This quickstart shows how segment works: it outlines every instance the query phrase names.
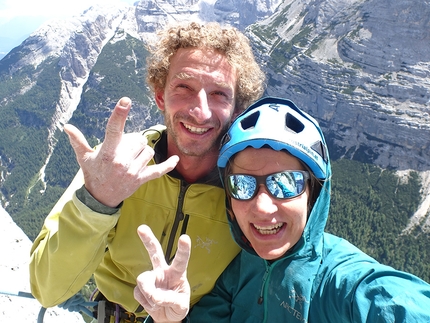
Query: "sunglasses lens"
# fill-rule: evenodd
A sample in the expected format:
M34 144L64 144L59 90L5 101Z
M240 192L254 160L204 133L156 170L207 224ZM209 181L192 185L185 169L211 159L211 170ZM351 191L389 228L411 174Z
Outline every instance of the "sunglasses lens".
M229 193L233 198L240 200L247 200L252 198L255 192L257 187L257 183L254 177L249 175L237 174L238 175L233 174L228 176L226 181L226 185Z
M232 198L239 200L248 200L253 198L260 182L262 184L264 183L267 189L273 197L280 199L286 199L293 198L299 195L304 191L306 178L307 180L306 172L298 171L285 171L276 173L262 177L243 174L232 174L227 176L226 183L227 191Z
M305 181L303 173L296 171L285 171L269 175L266 179L266 185L270 193L275 197L281 199L286 199L295 197L299 195L303 192Z

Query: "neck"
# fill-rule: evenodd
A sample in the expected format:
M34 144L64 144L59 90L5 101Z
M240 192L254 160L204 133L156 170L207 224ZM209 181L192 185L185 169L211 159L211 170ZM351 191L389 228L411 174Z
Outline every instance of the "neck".
M216 166L217 155L212 154L206 155L203 157L189 156L181 154L178 154L180 159L176 169L183 177L188 183L192 183L205 176L209 174Z
M213 145L209 150L205 150L201 155L196 155L188 154L180 150L170 136L167 136L167 158L173 155L177 155L179 157L179 161L175 169L188 183L193 183L206 176L215 168L219 152L217 148L217 145Z

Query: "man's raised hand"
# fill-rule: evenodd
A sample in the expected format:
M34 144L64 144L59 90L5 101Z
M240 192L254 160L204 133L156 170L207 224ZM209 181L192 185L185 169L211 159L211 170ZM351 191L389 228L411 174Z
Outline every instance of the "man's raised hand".
M75 152L77 160L84 174L85 186L91 195L102 204L113 207L117 206L125 199L130 196L144 183L152 179L157 178L172 170L177 164L180 159L176 156L172 156L161 164L146 166L155 153L147 144L146 138L140 134L134 134L124 135L124 130L126 119L131 107L131 100L125 97L119 100L107 124L105 138L100 149L95 150L90 146L82 133L75 127L71 125L65 125L64 130L68 134L70 142Z
M178 241L178 249L171 265L167 265L160 243L154 235L149 227L145 225L141 225L138 229L138 233L149 254L153 266L153 270L144 272L138 276L134 294L135 299L140 303L155 322L181 322L188 315L190 300L190 286L187 279L186 274L187 267L190 255L191 245L190 238L186 235L182 235Z

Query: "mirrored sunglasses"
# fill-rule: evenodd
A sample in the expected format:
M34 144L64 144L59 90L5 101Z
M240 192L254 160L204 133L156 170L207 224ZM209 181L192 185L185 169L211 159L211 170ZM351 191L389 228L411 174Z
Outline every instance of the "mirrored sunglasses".
M265 185L266 189L274 198L281 199L290 199L300 195L305 191L306 180L310 178L309 171L288 170L283 171L267 175L259 176L244 174L231 174L226 177L225 184L228 195L237 200L250 200L257 194L260 184Z

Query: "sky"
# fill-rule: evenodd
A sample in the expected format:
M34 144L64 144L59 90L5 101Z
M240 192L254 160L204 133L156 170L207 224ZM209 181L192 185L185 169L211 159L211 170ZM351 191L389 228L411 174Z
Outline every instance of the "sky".
M81 14L85 10L95 4L120 3L126 3L132 5L139 0L0 0L0 59L13 48L17 46L43 23L48 20L55 18L67 18Z

